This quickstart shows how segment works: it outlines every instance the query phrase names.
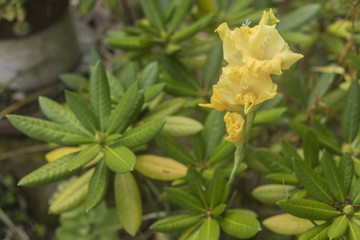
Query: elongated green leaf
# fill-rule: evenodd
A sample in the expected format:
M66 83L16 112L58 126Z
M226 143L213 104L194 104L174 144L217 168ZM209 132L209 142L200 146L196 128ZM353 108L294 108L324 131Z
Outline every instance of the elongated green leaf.
M142 38L131 36L125 36L127 37L115 38L107 38L104 42L112 47L121 49L126 50L142 50L150 48L152 44L147 40Z
M349 224L349 221L346 215L342 215L342 216L337 217L332 223L328 229L328 237L331 239L336 239L341 237L345 234Z
M277 120L278 119L286 112L287 108L283 107L278 107L280 108L275 108L264 110L258 111L253 122L254 126L259 125L265 125L270 124Z
M345 153L342 157L339 164L339 170L340 174L343 178L344 184L344 189L345 195L348 195L349 194L352 181L354 172L354 164L351 155L347 153Z
M180 1L177 1L180 3L176 6L176 10L175 10L173 15L171 18L170 23L168 29L169 32L172 32L178 28L178 27L185 18L188 13L189 10L192 5L192 1L190 0L184 0Z
M353 80L351 85L348 91L344 110L343 111L341 125L341 129L342 135L344 139L347 143L351 143L354 139L358 132L360 120L360 89L359 84L357 80Z
M347 238L347 240L360 240L360 228L355 222L351 221L349 221L349 224L348 229L346 234Z
M294 162L295 166L295 172L297 177L302 185L303 185L310 195L321 201L327 202L331 202L334 200L332 196L331 195L329 188L326 182L322 179L320 175L316 172L309 166L300 161L296 162Z
M111 96L112 98L119 99L123 96L124 92L125 92L124 87L120 80L114 75L110 72L107 72L107 77L109 85Z
M109 181L110 172L106 165L104 160L101 160L97 165L89 183L88 193L87 194L85 202L85 211L88 212L93 208L97 206L103 199L106 193Z
M229 159L229 158L234 156L234 153L236 149L235 145L232 143L227 141L223 141L222 143L217 146L211 155L208 161L208 162L210 165L222 161Z
M176 113L177 112L182 108L186 101L185 99L181 98L173 98L175 99L168 100L155 107L154 109L144 116L142 120L145 121L150 121L156 119L163 118Z
M100 152L101 151L101 147L99 145L96 144L92 145L91 145L80 151L67 166L70 172L78 169L83 166L87 163L94 159Z
M200 228L200 232L199 239L204 240L218 240L220 235L220 228L218 222L214 219L210 217L208 217L202 224Z
M195 197L192 195L182 190L175 188L166 188L166 193L168 197L171 201L184 208L194 212L202 212L205 210L203 205L200 200Z
M46 164L25 176L19 181L18 186L38 186L58 181L59 180L67 177L75 173L69 171L67 166L72 160L76 155L76 153L74 153L62 157L58 159L57 160Z
M207 59L202 70L202 76L201 81L205 89L207 89L212 83L219 72L223 58L222 45L220 42L209 54Z
M305 218L311 220L327 220L337 216L340 212L330 205L325 203L312 200L304 199L284 199L277 202L280 208L289 213L293 215L301 218Z
M267 149L263 148L261 149L257 149L255 153L257 158L268 170L272 172L285 173L290 173L292 172L290 168L285 165L286 162L284 160L281 156Z
M360 202L360 179L359 177L356 181L356 182L353 183L351 187L350 195L351 199L353 202L353 204L359 204Z
M27 135L35 139L43 141L56 143L62 145L74 145L90 143L94 141L94 139L86 135L81 132L74 132L74 129L55 123L48 121L30 117L16 115L10 114L12 115L7 115L7 117L14 127L15 127Z
M88 79L83 76L78 74L68 73L63 73L59 75L59 79L63 82L64 82L67 87L73 90L77 91L84 90L88 88Z
M42 111L45 115L48 118L52 121L71 128L74 128L76 132L81 132L91 137L91 133L83 127L79 120L76 118L75 114L68 109L56 102L48 98L42 96L40 97L39 98L39 104Z
M279 32L283 32L295 29L296 28L303 25L306 22L310 20L314 17L315 17L317 13L320 9L320 4L314 3L312 4L308 4L303 7L297 9L297 10L293 11L281 18L281 22L277 24L277 28Z
M282 152L284 156L284 160L288 163L286 165L291 167L291 169L294 169L294 162L298 162L303 160L302 159L298 153L295 147L288 142L284 141L282 141L281 146Z
M299 218L289 214L280 214L268 218L266 219L262 222L264 226L265 226L272 231L279 234L286 235L295 235L300 234L315 226L312 222L308 220L303 218Z
M205 197L205 193L203 189L201 176L200 175L198 171L194 168L193 167L189 167L187 172L186 179L189 186L193 194L201 201L204 206L207 206L207 202Z
M225 130L225 126L223 118L224 118L224 113L222 112L216 111L215 109L210 112L205 121L203 134L203 138L205 141L206 145L205 160L209 159L213 152L220 143L222 141L224 134Z
M312 228L303 233L299 238L299 240L309 240L313 239L324 240L328 240L327 232L330 224L330 222L326 223L325 223Z
M166 84L165 87L165 91L170 94L175 96L182 97L197 97L200 95L199 94L198 90L193 88L194 87L186 82L182 82L178 81L168 78L161 78L160 80Z
M209 187L207 190L207 195L206 195L209 206L211 208L215 207L220 201L222 198L223 192L225 188L225 180L223 174L223 172L219 169L217 168L214 173Z
M307 164L313 167L315 167L318 163L319 147L319 143L316 134L312 131L310 130L306 132L304 137L303 142L304 159Z
M106 73L104 67L100 61L92 68L90 76L89 88L90 102L93 110L98 122L98 125L102 131L103 129L104 131L106 122L110 114L111 110L110 92L107 79Z
M227 213L224 218L220 219L219 218L219 223L222 230L226 233L232 236L239 238L250 238L254 236L255 234L261 230L260 223L256 220L257 219L244 214L238 213Z
M138 100L139 96L138 95L138 88L137 83L134 83L126 92L123 96L120 101L116 106L114 110L112 111L110 116L107 120L106 125L106 133L111 133L116 131L122 133L120 132L124 131L127 126L128 120L131 116L135 110L136 104L135 104Z
M195 164L195 160L193 158L185 148L172 137L166 134L161 133L160 132L155 139L157 144L161 149L163 151L169 156L174 159L186 165L191 164Z
M204 154L205 150L205 144L203 139L201 135L201 133L197 133L199 134L193 135L190 138L190 145L194 155L197 161L203 161Z
M123 146L118 146L114 145L116 146L106 146L104 151L105 157L105 161L108 167L113 171L117 173L124 173L133 170L135 166L136 162L136 157L132 151L127 148Z
M126 64L124 69L121 73L121 74L120 78L125 80L125 87L128 89L131 85L135 83L137 79L138 79L137 74L138 71L137 66L135 62L130 62Z
M114 183L115 198L116 204L116 209L120 224L124 227L124 228L130 235L135 236L142 223L142 205L140 193L136 181L131 173L125 173L121 174L117 173L115 176Z
M191 25L180 30L175 33L171 38L171 40L177 42L187 39L191 37L197 33L202 30L209 24L212 19L213 15L211 14L209 14L201 18L197 21Z
M140 87L145 90L155 84L158 78L159 72L159 67L158 62L152 62L145 67L141 75L139 82Z
M159 4L160 3L156 0L140 0L139 2L143 11L145 15L148 19L150 21L151 25L155 27L158 31L160 33L163 28L163 18L162 13Z
M156 119L158 120L153 120L145 123L128 131L124 133L122 137L118 142L123 145L127 147L134 147L142 145L146 143L155 137L161 130L165 123L165 119Z
M144 102L149 102L155 99L161 93L164 88L166 84L167 83L159 83L147 88L144 92Z
M330 190L333 195L338 201L342 203L345 202L346 196L346 190L344 186L344 179L337 167L331 155L325 150L321 161L322 170L329 187Z
M80 15L84 15L90 11L94 6L96 2L96 0L80 0L78 5L77 8L78 11Z
M66 98L66 102L67 104L75 115L84 128L85 128L89 131L94 134L98 128L97 122L96 118L94 114L89 108L87 104L84 101L78 94L68 91L66 91L65 94Z
M71 210L81 205L84 201L86 197L88 189L89 182L94 172L94 168L92 168L75 180L61 192L51 204L49 208L50 213L58 214L66 212Z
M180 116L168 116L165 124L163 130L163 132L169 134L169 135L179 137L184 136L188 136L193 135L199 132L203 129L203 127L201 123L191 118Z
M236 13L237 13L242 10L246 9L250 4L254 2L254 0L244 0L242 1L235 1L229 10L229 14Z
M267 184L256 187L251 193L253 197L261 202L270 204L274 204L280 200L283 199L290 197L294 194L297 190L295 186L279 184Z
M285 184L296 185L300 184L299 183L298 179L292 174L290 173L270 173L272 174L268 174L264 177L274 183Z
M150 229L159 232L169 233L182 231L192 226L201 220L202 216L201 214L181 214L179 215L178 215L167 217L156 222L150 226Z
M117 0L103 0L104 5L110 10L112 11L116 11L118 7L119 1Z

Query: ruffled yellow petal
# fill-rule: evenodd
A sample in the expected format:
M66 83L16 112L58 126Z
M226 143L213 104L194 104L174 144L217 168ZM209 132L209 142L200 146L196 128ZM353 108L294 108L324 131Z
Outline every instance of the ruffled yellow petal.
M237 45L235 42L234 37L232 32L229 28L227 24L228 23L223 23L214 31L218 32L218 33L220 37L223 42L223 51L224 59L231 65L241 65L243 64L241 55L236 47Z
M225 138L228 141L233 143L237 146L238 146L243 142L244 138L244 122L245 122L243 118L240 114L227 112L225 115L224 120L226 124L226 128L229 135L229 136Z

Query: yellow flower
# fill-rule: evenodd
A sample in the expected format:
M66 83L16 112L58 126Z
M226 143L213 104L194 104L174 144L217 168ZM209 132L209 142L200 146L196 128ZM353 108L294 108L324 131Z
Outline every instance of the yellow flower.
M254 107L267 100L273 98L276 94L277 85L273 83L269 75L262 75L253 73L245 66L235 66L233 67L229 66L222 68L222 74L218 83L213 86L213 94L210 101L210 104L201 104L201 106L213 108L219 111L223 111L225 110L234 112L247 114L250 111L254 109Z
M243 118L240 114L227 112L225 115L224 120L226 124L226 128L229 135L229 136L225 138L228 141L233 143L237 146L238 146L243 142L244 136L244 122L245 122Z
M274 16L271 8L269 12L264 11L259 24L251 28L246 25L244 25L231 31L226 23L221 24L216 30L223 42L224 58L230 66L241 66L245 64L254 72L260 72L260 74L274 74L278 75L282 74L282 70L287 69L304 56L301 54L293 53L290 49L288 45L280 35L276 29L276 23L280 21ZM269 17L271 25L267 25L268 19Z

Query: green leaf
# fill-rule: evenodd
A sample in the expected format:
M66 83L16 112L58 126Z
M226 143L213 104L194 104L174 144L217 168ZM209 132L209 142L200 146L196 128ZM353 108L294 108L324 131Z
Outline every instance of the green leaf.
M193 158L185 148L172 137L166 134L162 133L161 133L157 135L155 139L157 144L166 155L186 165L191 164L195 164L195 160Z
M88 79L82 76L82 75L70 73L63 73L59 75L59 79L63 82L64 82L67 87L71 89L76 91L83 90L88 88Z
M84 15L90 11L94 6L96 2L96 0L80 0L78 4L77 9L80 15Z
M218 168L217 168L214 173L209 187L207 190L207 196L206 194L208 204L210 208L214 208L220 201L222 198L223 193L225 188L225 179L223 175L223 172Z
M142 221L142 206L140 193L136 181L131 173L127 173L119 174L115 174L114 185L115 197L116 209L120 224L121 224L128 233L134 237L141 225Z
M341 121L341 132L344 139L347 143L351 143L354 139L358 133L360 120L360 89L359 84L357 80L353 80L351 85L348 91L344 108Z
M353 204L360 204L360 178L359 178L354 182L352 183L354 184L352 184L350 193L351 199L353 202Z
M256 220L257 219L244 214L238 213L227 213L224 218L220 219L219 218L219 223L222 230L226 233L232 236L239 238L250 238L254 236L255 234L261 230L260 223Z
M64 189L55 199L51 204L49 208L49 212L54 214L58 214L66 212L76 208L81 205L84 201L86 197L88 189L89 182L91 178L94 171L94 167L83 174Z
M66 155L60 158L55 161L48 163L44 165L30 173L25 176L19 181L18 186L38 186L58 181L58 180L63 179L75 173L69 171L67 166L73 159L77 153L72 154Z
M128 89L131 85L135 83L137 79L137 73L138 71L137 66L135 62L130 62L126 64L124 68L121 72L120 78L125 80L125 87Z
M158 62L152 62L146 66L142 72L139 82L140 87L145 90L152 86L154 84L155 84L158 78L159 72L159 67Z
M134 104L140 100L138 99L142 97L138 95L138 88L137 83L134 83L126 92L122 97L121 99L112 112L106 123L106 132L107 134L117 131L115 132L120 132L120 133L124 131L129 123L129 119L134 112L137 104Z
M177 215L164 218L156 222L150 226L150 229L159 232L169 233L182 231L192 226L198 222L202 219L202 215L200 214L179 214L181 215Z
M349 224L348 229L346 234L347 240L360 240L360 228L355 222L351 221L349 221Z
M208 89L210 85L211 85L215 78L218 74L222 63L223 57L222 44L218 43L216 46L209 54L202 70L202 76L201 81L205 89Z
M299 238L299 240L310 240L314 239L321 240L328 240L328 238L327 234L328 228L331 223L329 222L327 223L325 223L312 228L303 233Z
M305 188L308 192L311 195L317 199L324 202L331 202L334 200L330 193L329 187L328 186L326 182L322 179L320 175L316 172L309 166L300 161L296 161L298 162L294 162L296 175L300 182Z
M110 172L106 165L104 160L101 160L97 165L89 183L88 191L85 202L85 211L88 212L99 204L103 199L106 193L109 181Z
M351 156L349 153L345 153L341 158L339 165L339 168L340 174L343 178L344 184L344 189L345 195L349 195L348 194L350 191L350 189L353 177L354 171L354 164Z
M202 224L200 228L200 232L199 239L204 240L218 240L220 236L220 228L218 222L214 219L210 217L208 217Z
M272 231L279 234L286 235L295 235L300 234L314 227L314 223L306 219L296 217L289 214L280 214L268 218L266 219L262 222L264 226L265 226Z
M90 104L91 102L92 109L98 121L98 125L102 131L105 127L106 121L110 115L111 109L110 93L106 73L104 67L100 61L91 69L89 86Z
M69 91L65 91L66 102L67 104L75 115L84 128L85 128L89 131L94 134L98 128L96 118L94 114L90 109L88 106L81 97L77 94Z
M260 148L255 151L256 157L268 170L272 172L285 173L290 173L292 172L290 168L285 165L285 162L283 158L279 155L266 148Z
M117 173L125 173L134 169L136 162L136 157L132 151L127 148L123 146L106 146L104 151L105 161L108 167L113 171Z
M212 216L217 217L220 215L226 210L227 206L225 203L220 203L222 204L218 204L215 208L213 208L212 212Z
M289 213L293 215L301 218L305 218L311 220L327 220L337 216L341 213L330 205L325 203L307 199L284 199L277 202L280 208Z
M62 145L74 145L90 143L94 141L94 139L80 132L75 132L73 128L71 128L55 123L48 121L30 117L15 115L11 114L6 116L12 124L16 128L27 135L35 139L43 141L56 143Z
M199 94L198 90L193 88L194 87L186 82L182 82L178 81L168 78L161 78L160 80L166 84L165 87L165 91L170 94L175 96L182 97L197 97L200 95Z
M194 168L190 166L187 171L186 178L186 180L189 186L192 193L197 198L201 201L204 206L207 206L207 202L205 196L204 187L202 184L202 180L200 175L198 171Z
M182 190L175 188L166 188L166 193L169 200L184 208L193 212L201 212L205 211L204 207L200 200L195 197L189 193L186 192Z
M303 139L303 143L304 159L307 164L313 167L317 166L318 163L319 147L320 149L319 144L316 134L311 130L310 130L306 132L304 137Z
M203 138L205 141L206 147L205 156L205 160L209 159L209 158L220 143L222 141L225 131L225 124L223 119L224 117L224 113L222 112L216 111L214 108L208 115L205 121L203 134Z
M270 204L274 204L280 200L283 199L290 197L298 190L295 186L279 184L264 184L266 185L261 185L255 188L251 193L254 198L261 202Z
M308 98L307 104L308 108L312 107L318 99L322 98L322 97L326 92L329 88L334 79L335 75L334 73L324 72L326 73L322 73L316 82L315 86L313 87Z
M167 83L159 83L147 88L144 92L144 102L149 102L155 99L161 93L164 88L166 84Z
M171 38L171 40L175 42L179 42L189 38L191 37L202 30L209 24L212 19L213 15L211 14L209 14L201 18L191 25L184 28L176 32Z
M139 146L144 144L148 142L152 139L160 132L163 127L165 123L165 119L156 119L158 120L153 120L145 123L130 130L124 133L122 137L118 142L120 144L130 148Z
M291 166L291 169L294 169L294 162L297 162L302 161L302 160L295 147L288 142L282 140L281 145L282 152L287 163L287 166Z
M299 184L299 182L297 178L291 173L272 173L266 175L265 178L274 183L284 184L297 185Z
M346 215L342 215L342 216L337 217L332 223L328 229L328 231L327 233L329 238L332 239L336 239L342 237L345 233L348 227L349 223L349 221Z
M287 110L288 109L284 107L280 107L278 108L274 108L265 110L261 110L257 112L253 123L255 125L253 126L260 125L265 125L273 123L275 121L283 115Z
M193 135L201 131L203 128L202 124L198 121L188 117L180 116L168 116L165 124L163 130L163 132L176 137L188 136Z
M100 153L101 149L101 147L97 144L93 144L95 145L90 145L85 148L78 153L67 166L69 171L73 171L78 169L85 165L86 164L91 161Z
M212 153L208 161L208 164L211 165L221 161L223 161L230 158L231 157L233 157L236 149L235 145L232 143L227 141L223 141L222 143L218 145Z
M141 119L144 121L149 121L161 118L163 118L176 113L181 110L186 101L185 99L181 98L174 98L161 103L153 109Z
M126 37L117 38L119 37L113 38L109 38L105 39L105 43L111 46L112 47L125 50L144 50L149 48L153 45L147 40L139 37L131 36L124 36Z
M125 92L124 87L119 79L111 73L109 72L107 72L107 77L109 85L111 96L113 98L119 99L123 96L124 92Z
M244 0L240 1L234 1L234 2L230 9L229 10L228 14L237 13L242 10L246 9L251 4L255 1L253 0Z
M75 114L68 109L56 102L48 98L41 96L39 98L39 104L42 111L47 118L54 122L68 127L73 128L77 131L81 132L91 137L91 133L82 126L80 122L76 117Z
M312 3L314 4L306 4L306 5L291 12L280 19L281 21L277 24L277 28L279 32L284 32L295 29L301 26L302 26L308 21L315 17L321 7L321 5L317 3Z
M104 5L110 10L113 11L113 12L117 10L119 1L117 0L103 0Z
M163 27L163 18L161 10L159 4L158 0L140 0L139 2L144 13L147 18L150 22L152 26L153 26L157 29L159 33L162 31Z
M344 203L346 199L346 190L344 186L344 181L343 177L337 167L331 155L325 150L321 161L321 165L325 179L328 184L330 190L333 195L339 202Z
M205 144L200 132L198 134L190 136L190 143L191 149L194 155L196 160L199 161L203 161L205 149Z
M191 7L193 3L192 0L183 0L181 1L177 1L180 3L176 6L176 10L175 10L173 15L171 18L170 23L168 29L169 32L172 32L178 28L178 27L182 22L185 18L189 12L190 8Z

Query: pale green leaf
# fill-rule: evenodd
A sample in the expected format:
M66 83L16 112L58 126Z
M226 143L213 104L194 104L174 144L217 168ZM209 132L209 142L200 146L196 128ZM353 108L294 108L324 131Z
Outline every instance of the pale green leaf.
M180 137L183 136L188 136L193 135L201 131L203 128L202 124L198 121L188 117L180 116L168 116L166 122L162 131L172 136Z
M260 223L256 220L257 219L244 214L238 213L227 213L224 218L219 219L219 223L222 230L226 233L232 236L239 238L250 238L254 236L255 234L261 230Z
M105 149L104 154L106 165L113 171L117 173L124 173L133 170L135 166L136 162L136 158L133 152L131 151L127 148L123 146L106 146Z

